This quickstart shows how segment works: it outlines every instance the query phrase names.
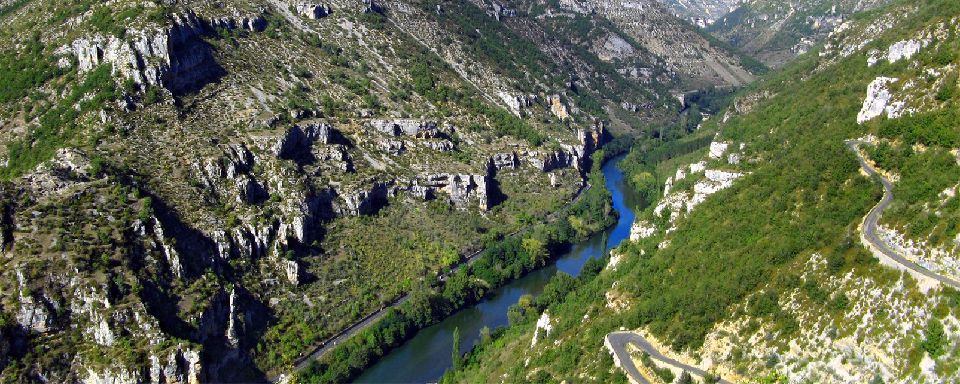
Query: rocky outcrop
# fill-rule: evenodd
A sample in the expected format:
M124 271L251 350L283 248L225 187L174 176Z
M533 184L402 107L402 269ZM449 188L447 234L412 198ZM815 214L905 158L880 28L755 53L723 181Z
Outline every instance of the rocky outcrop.
M297 13L307 18L316 20L327 16L332 13L332 8L328 5L322 4L302 3L298 3L293 6Z
M710 196L733 185L734 181L744 176L744 173L705 169L706 162L695 163L689 166L690 174L703 172L705 177L695 183L692 197L688 191L672 191L673 183L682 180L688 176L684 169L678 169L675 175L667 178L664 187L664 196L654 209L654 214L661 217L666 213L670 213L669 221L674 222L681 212L690 212L698 205L704 202Z
M630 241L636 241L647 238L653 235L656 231L656 226L649 222L644 220L635 221L631 227L630 234Z
M200 183L206 190L211 191L220 197L232 200L239 204L256 204L264 200L268 195L267 191L254 177L251 172L253 168L255 159L251 152L242 144L232 144L224 147L224 155L217 158L209 158L202 162L194 162L192 167Z
M436 174L426 176L418 185L427 187L446 194L453 205L459 209L465 209L475 205L482 210L488 210L491 204L491 178L487 175L453 174Z
M601 53L598 55L601 60L608 61L616 59L621 59L630 57L634 55L636 50L630 43L621 36L617 34L611 33L605 39L601 47Z
M492 4L492 13L494 17L497 21L501 21L502 18L509 17L516 17L517 13L516 10L498 2L494 1Z
M52 159L37 166L34 171L22 177L36 197L49 197L63 194L75 187L90 181L92 177L91 167L89 158L78 150L65 148L57 151Z
M151 354L148 358L149 366L129 368L118 363L111 363L108 367L96 368L91 364L80 361L77 365L84 370L82 381L87 384L145 383L167 383L198 384L205 381L200 355L200 352L189 347L179 344L163 359L156 354Z
M889 84L898 81L896 78L878 77L868 86L867 93L862 108L857 117L857 122L861 124L868 121L885 114L889 118L897 118L902 114L904 107L904 102L892 102L893 96L888 87Z
M714 140L716 141L711 142L709 150L709 155L708 153L710 159L717 159L721 158L728 149L730 145L730 143L718 141Z
M443 139L439 140L433 140L427 141L423 144L432 150L439 152L449 152L455 150L455 144L448 140Z
M357 190L340 194L341 198L340 203L336 207L337 213L341 215L357 216L373 214L385 205L388 197L391 193L393 182L387 182L374 180L368 189Z
M563 145L560 150L550 151L539 151L528 153L527 158L531 165L535 168L543 172L549 172L558 169L573 167L579 168L584 157L584 153L581 147L567 145Z
M370 120L369 125L377 131L392 136L399 136L404 135L423 139L428 138L435 138L440 136L440 132L437 122L411 119L398 119L394 120Z
M209 24L212 29L235 30L240 30L250 32L261 32L265 30L268 25L268 23L264 17L259 15L241 15L237 15L210 19Z
M403 154L407 149L407 144L403 141L390 138L380 138L375 140L376 147L381 151L387 153L391 155L396 156Z
M202 382L204 377L201 362L200 353L193 349L186 347L181 344L174 349L166 360L166 364L161 364L159 359L151 356L150 381L160 383L164 382L169 383L182 383L193 384Z
M706 200L706 198L715 193L728 188L732 186L734 181L739 178L745 176L742 173L717 170L705 170L705 179L696 183L694 187L694 196L687 204L687 212L691 211L694 207Z
M238 311L238 297L236 289L232 289L229 300L229 310L225 334L228 345L233 348L238 348L240 341L240 337Z
M589 2L577 0L560 0L559 3L562 9L568 10L580 14L588 15L597 13L596 5L595 6Z
M326 123L305 123L303 124L295 125L286 131L287 132L273 144L270 150L276 157L283 159L296 159L302 157L311 152L311 148L314 143L329 144L341 143L342 139L342 135L331 125Z
M44 299L35 298L34 295L27 286L27 282L21 269L16 269L16 275L19 286L18 298L19 306L16 316L17 322L26 329L34 332L43 333L51 329L53 319Z
M522 116L523 110L532 106L537 102L538 97L535 95L517 95L502 91L498 93L499 97L513 114L519 117Z
M506 169L516 169L520 164L519 158L515 152L510 152L506 153L501 153L493 155L490 159L489 162L491 168L498 171Z
M536 324L535 329L534 335L531 342L531 347L536 346L539 338L549 336L553 328L549 314L545 311L538 320Z
M555 116L561 120L565 120L569 118L570 114L566 104L563 103L559 95L553 95L548 97L547 101L550 108L551 113Z
M921 51L921 49L927 46L931 41L927 40L907 39L909 40L900 41L891 45L886 52L882 52L875 50L870 52L867 59L868 66L873 66L881 60L886 59L890 64L895 63L901 60L909 59Z
M187 13L174 16L172 25L166 28L129 31L124 38L97 36L82 38L74 41L71 47L78 60L80 72L89 71L102 64L111 64L115 74L140 86L150 85L163 86L175 93L192 91L221 76L224 71L214 60L210 46L200 38L211 29L193 13ZM258 24L257 22L248 20L247 24Z
M582 129L578 130L577 135L578 139L583 147L583 151L587 157L591 155L597 150L600 149L607 139L607 134L605 126L602 122L598 122L592 129Z
M352 172L354 168L352 159L349 154L346 146L338 144L324 146L314 151L313 153L317 161L334 165L335 167L344 172Z
M589 130L579 130L577 135L580 142L580 145L560 145L560 149L549 151L538 151L528 152L525 156L526 160L534 167L544 172L548 172L559 169L572 167L582 171L585 169L585 162L595 151L601 147L606 139L606 132L603 123L599 123Z
M627 101L623 101L621 104L621 108L627 111L635 113L643 111L648 111L652 110L656 107L654 103L649 101L639 103L635 103Z

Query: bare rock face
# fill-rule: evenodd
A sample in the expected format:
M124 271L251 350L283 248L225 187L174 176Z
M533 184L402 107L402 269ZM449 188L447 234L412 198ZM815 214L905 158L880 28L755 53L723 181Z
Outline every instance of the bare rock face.
M454 143L448 140L432 140L424 143L429 149L439 152L447 152L454 151L455 147Z
M223 70L213 58L211 48L200 37L208 31L205 23L192 13L175 16L172 26L162 29L131 31L123 38L97 36L75 40L71 47L78 60L80 72L87 72L102 64L111 64L115 74L140 86L150 85L163 86L176 93L192 91L223 74ZM247 21L254 29L258 23L254 21Z
M629 42L619 35L610 33L604 41L601 47L599 57L605 61L610 61L616 59L620 59L627 58L635 54L636 50Z
M403 154L407 149L406 143L403 141L390 138L381 138L376 140L376 145L379 150L386 153L396 156Z
M533 167L543 172L549 172L558 169L574 167L580 163L583 153L578 147L574 146L564 145L561 149L553 151L539 151L528 154L528 160Z
M320 19L329 15L333 12L329 5L321 4L303 3L299 3L293 6L296 9L297 13L307 18L315 20Z
M713 141L710 146L709 153L709 158L714 159L718 159L722 157L729 147L730 143L725 142Z
M606 135L604 124L600 123L589 130L578 130L579 145L561 145L559 149L551 151L536 151L528 153L526 156L527 161L534 167L544 172L549 172L558 169L574 167L579 170L584 170L584 162L598 149L603 145Z
M485 210L489 209L490 203L490 189L491 181L489 175L449 174L436 174L426 176L422 183L422 185L435 189L448 195L451 203L459 209L466 209L472 206L477 206L480 210Z
M266 190L254 177L251 173L255 160L251 152L242 144L232 144L225 147L223 156L213 158L209 158L201 162L194 162L192 166L197 178L206 189L213 192L219 197L233 200L239 204L255 204L265 199L268 194Z
M899 80L897 78L878 77L868 86L867 93L861 110L858 114L857 119L858 125L885 114L889 118L896 118L901 116L904 106L904 102L893 102L894 97L889 88L888 85Z
M280 264L283 270L282 272L287 279L290 284L295 285L300 285L301 275L299 264L294 260L283 260Z
M419 138L435 138L440 136L440 132L436 121L427 121L411 119L398 119L396 120L374 120L370 121L370 126L382 133L392 136L399 136L404 135Z
M44 302L35 298L27 292L21 289L19 300L20 309L17 313L17 321L20 325L29 330L40 333L46 332L51 329L52 317L44 304Z
M559 95L553 95L548 98L548 104L550 105L550 109L554 116L555 116L561 120L565 120L569 118L570 114L566 105L562 101Z
M523 110L532 106L537 102L538 98L536 95L517 95L510 93L501 91L498 95L499 97L513 114L517 116L522 116Z
M605 126L602 122L598 122L592 129L579 129L577 136L583 147L583 152L588 156L600 148L604 144L607 137Z
M293 159L305 152L310 152L310 148L314 143L331 144L337 142L340 135L332 125L325 123L308 123L293 126L272 146L271 151L276 157L283 159Z
M202 369L200 352L179 344L169 355L165 361L161 361L159 357L155 356L150 356L150 360L149 381L155 383L175 383L198 384L202 382L205 377ZM117 381L93 381L96 382L119 382Z
M235 15L237 16L211 19L209 23L211 27L215 29L236 30L238 29L250 32L261 32L265 30L268 24L265 18L259 15L249 15L245 16Z
M506 153L502 153L496 154L490 158L490 165L493 169L498 170L511 169L515 169L519 166L520 162L516 152L510 152Z
M237 348L240 344L239 333L239 321L237 312L238 300L237 290L232 288L229 299L229 310L227 322L227 327L225 333L228 345L233 348Z
M40 165L32 172L22 177L38 196L49 196L61 194L78 185L90 181L92 175L90 161L86 155L74 149L59 149L54 158Z
M515 17L517 14L516 10L507 6L497 2L492 2L492 13L494 17L497 21L501 21L501 18L510 17Z
M393 183L392 182L374 181L371 185L369 189L343 193L341 203L336 207L338 214L342 215L357 216L372 214L382 208L385 203Z

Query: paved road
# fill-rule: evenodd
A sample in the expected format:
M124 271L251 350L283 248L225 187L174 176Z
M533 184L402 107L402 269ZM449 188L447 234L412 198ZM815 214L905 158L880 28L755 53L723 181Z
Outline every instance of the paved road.
M883 185L884 191L883 199L868 213L863 222L864 237L870 244L872 248L899 265L911 272L960 290L960 282L933 272L909 260L894 250L899 247L889 244L877 234L878 222L882 214L890 205L894 199L892 183L876 171L861 155L858 148L862 141L852 140L846 142L849 148L855 152L862 167L870 176L877 175Z
M668 357L664 355L658 350L647 340L637 333L631 332L613 332L606 336L608 344L620 362L622 367L633 382L641 384L650 384L649 380L641 374L638 368L634 363L627 348L627 344L633 344L648 355L653 359L669 365L686 371L695 376L703 377L709 373L697 367L688 365ZM719 383L726 384L732 384L729 380L720 379Z
M389 309L400 306L410 298L409 294L404 294L388 306L382 308L370 314L319 344L310 354L299 359L295 362L293 372L299 372L307 368L311 362L320 358L354 335L378 321L388 313ZM448 272L440 276L440 280L444 280L456 272L462 267L474 264L482 253L482 249L467 256L465 260L455 266ZM558 212L565 210L580 200L584 193L593 187L588 183L584 183L571 201L567 202ZM504 237L512 237L525 232L532 228L533 224L508 234ZM268 380L275 383L279 381L284 374L270 375ZM548 218L548 222L556 219L552 213Z

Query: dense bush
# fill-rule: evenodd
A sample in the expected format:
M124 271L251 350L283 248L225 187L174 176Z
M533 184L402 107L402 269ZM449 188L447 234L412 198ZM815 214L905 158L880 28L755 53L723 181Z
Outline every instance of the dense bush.
M895 119L881 120L878 124L877 131L881 137L894 138L903 138L908 145L919 144L949 148L955 148L960 146L960 111L955 107L949 107L932 112L920 113Z
M0 84L4 84L0 89L0 103L8 103L23 98L30 92L37 89L58 74L58 71L45 53L39 34L34 34L30 39L24 42L19 52L0 52Z
M116 85L111 74L112 68L108 65L103 65L86 74L84 81L72 90L68 96L42 114L39 119L39 125L32 128L26 138L8 144L8 166L0 168L0 178L8 178L17 176L32 168L51 157L57 149L61 148L74 138L80 128L77 120L85 113L101 107L116 98Z

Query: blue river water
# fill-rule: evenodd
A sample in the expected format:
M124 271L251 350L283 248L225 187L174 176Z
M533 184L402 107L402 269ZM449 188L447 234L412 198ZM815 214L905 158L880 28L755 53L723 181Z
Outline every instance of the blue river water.
M612 159L603 165L602 170L605 176L607 189L611 192L614 208L620 215L616 225L580 243L573 245L569 252L555 259L555 263L526 275L495 290L479 303L456 313L439 323L419 331L412 339L390 352L356 379L356 383L435 383L452 364L452 335L455 328L459 328L461 336L461 353L468 352L479 340L479 332L484 327L494 328L508 325L507 308L516 303L521 296L526 294L539 295L550 278L560 270L576 277L588 259L601 256L629 237L630 228L634 220L635 209L642 208L642 201L631 188L625 184L624 176L618 166L623 156Z

